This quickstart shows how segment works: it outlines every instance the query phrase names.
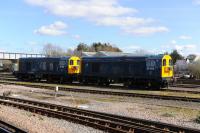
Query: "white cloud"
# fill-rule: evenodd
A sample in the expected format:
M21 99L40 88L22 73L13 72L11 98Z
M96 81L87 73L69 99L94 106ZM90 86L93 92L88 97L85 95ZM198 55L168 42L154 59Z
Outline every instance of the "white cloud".
M137 50L141 49L142 48L138 45L129 45L131 46L126 46L121 49L126 52L130 52L130 53Z
M188 40L192 39L192 37L187 35L182 35L178 38L184 40Z
M26 43L29 45L32 46L38 45L38 42L34 41L30 41Z
M157 33L167 32L170 30L166 27L160 26L158 27L141 27L137 28L133 29L135 28L131 29L124 29L125 32L130 34L137 35L145 36L146 35L151 35Z
M50 13L59 16L78 18L81 18L94 23L97 25L106 26L116 26L120 28L121 29L131 29L135 28L136 25L138 29L132 31L128 30L127 34L128 33L133 33L133 35L143 34L150 35L159 32L165 32L169 30L164 26L160 27L153 26L149 26L149 24L151 24L156 21L155 20L151 18L133 17L134 14L138 12L138 10L120 5L119 0L25 0L27 3L32 5L37 6L44 8L47 13ZM50 31L46 31L46 27L40 30L42 30L48 33ZM60 34L56 32L52 34ZM142 27L140 26L145 26L146 27Z
M186 45L175 45L174 48L180 51L185 50L189 50L196 49L196 45L194 44L188 44Z
M182 55L186 56L190 54L196 54L200 52L197 50L197 45L195 44L188 44L186 45L175 45L174 48L179 51Z
M171 42L172 44L176 44L177 43L176 40L172 40Z
M132 45L122 48L122 52L123 51L126 53L130 53L134 54L138 56L139 55L150 55L155 54L155 52L151 50L147 49L149 50L143 48L138 45Z
M68 26L64 22L60 21L57 21L52 24L46 26L42 26L38 29L34 30L34 33L42 35L44 35L57 36L66 34L66 31L64 31Z
M108 16L120 16L126 14L131 14L137 12L137 10L132 8L128 8L126 7L120 6L117 0L26 0L28 3L34 5L42 7L46 9L47 11L56 15L62 16L73 17L87 17L85 18Z
M5 52L5 50L1 49L0 48L0 52Z
M149 18L149 19L140 18L134 17L104 17L106 18L98 19L96 21L97 25L112 26L118 26L123 27L132 26L136 26L148 24L153 22L154 20Z
M165 49L163 50L170 52L175 49L176 50L180 53L185 56L191 54L196 54L200 52L198 51L197 46L199 45L195 44L176 44L178 43L174 44L172 42L169 44L163 45L162 44L161 49Z
M80 40L81 38L81 36L77 34L75 35L72 36L72 37L77 40Z
M200 0L193 0L193 3L197 5L200 5Z

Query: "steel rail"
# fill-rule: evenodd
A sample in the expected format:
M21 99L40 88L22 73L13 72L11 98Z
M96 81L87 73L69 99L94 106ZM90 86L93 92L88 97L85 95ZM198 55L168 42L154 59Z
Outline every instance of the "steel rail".
M24 110L43 115L56 118L61 119L67 120L72 122L88 126L105 131L113 133L113 132L118 133L128 133L126 132L133 133L142 133L140 132L148 133L152 132L153 133L173 133L170 131L164 130L149 126L143 125L133 124L129 124L117 121L111 121L106 119L100 118L91 117L83 114L78 114L74 111L75 112L65 112L47 108L34 106L30 105L13 102L2 100L0 100L0 104L16 107L20 109L24 109Z
M168 92L178 92L192 94L200 94L200 91L196 91L188 90L183 90L171 89L167 89L163 91Z
M167 130L175 132L200 132L199 130L183 127L177 126L170 124L163 123L159 122L152 121L141 119L129 117L116 115L105 113L100 112L92 111L81 109L75 108L59 105L43 102L27 100L23 99L8 97L4 97L0 96L0 99L12 101L18 102L19 103L28 104L40 107L51 109L64 112L76 112L76 114L80 114L80 115L84 114L86 116L91 117L95 117L100 119L104 119L112 121L115 121L127 124L135 124L139 126L142 124L143 125L145 125L153 127Z
M27 133L21 129L19 129L19 128L12 125L1 120L0 121L0 133Z
M177 90L168 88L166 89L162 89L159 91L174 92L179 92L193 94L200 94L200 91L186 90ZM189 88L189 89L191 88L200 89L200 85L188 84L175 84L168 86L171 87L176 87ZM20 81L15 78L16 77L10 76L1 76L0 74L0 79L4 80L5 81L11 81L15 82ZM116 86L110 85L109 87L105 87L108 89L124 90L126 89L128 90L132 90L130 89L129 89L123 86ZM48 83L44 81L42 81L38 82L34 81L32 82L37 83ZM72 85L81 86L78 84L74 84ZM94 87L95 87L95 85L91 85ZM106 86L102 86L102 87L106 88L104 87ZM143 90L145 89L140 89Z
M175 84L170 86L174 87L178 87L189 88L200 88L200 85L192 84Z
M64 91L74 92L85 93L97 94L110 95L121 96L132 97L149 98L165 100L173 100L189 102L200 102L200 98L183 97L179 96L168 96L162 95L148 94L144 94L132 92L115 91L98 90L90 89L71 88L67 87L59 87L59 90ZM53 90L56 88L53 86L42 85L28 84L20 84L16 82L8 82L0 81L0 83L7 84L19 85L29 87L40 88Z
M178 92L182 93L195 94L200 94L200 91L186 90L179 90L167 88L168 89L163 89L159 91L172 92ZM200 90L200 85L196 85L188 84L187 85L183 84L173 84L175 85L170 85L170 87L176 87L191 88L195 88ZM111 87L106 87L107 89L120 90L125 90L124 88L126 87L118 86L109 86ZM5 81L9 81L18 82L17 80L9 78L5 78L0 76L0 80L1 78ZM81 87L81 86L77 84L72 84L80 87ZM41 82L33 82L36 83L45 83L43 82L39 81ZM130 90L132 89L128 89L126 90ZM93 87L95 87L94 85ZM144 90L143 88L142 90ZM119 88L120 87L122 88Z

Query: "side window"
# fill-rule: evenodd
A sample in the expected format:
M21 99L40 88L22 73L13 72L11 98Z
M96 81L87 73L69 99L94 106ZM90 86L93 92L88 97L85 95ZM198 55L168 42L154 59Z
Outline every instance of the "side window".
M166 59L164 59L163 62L163 66L166 66Z
M54 62L53 65L53 69L54 71L58 71L58 67L57 62Z
M43 70L46 70L46 62L43 62Z
M77 65L80 65L80 60L77 60Z
M73 65L74 63L74 61L72 60L70 60L70 65Z
M146 65L147 70L155 70L156 65L156 61L154 60L147 60Z
M53 63L50 63L49 66L50 71L53 71L54 70L53 65Z
M43 65L42 67L43 63L41 61L39 65L40 70L42 70L42 69Z
M60 61L59 64L60 68L64 68L65 66L65 61Z

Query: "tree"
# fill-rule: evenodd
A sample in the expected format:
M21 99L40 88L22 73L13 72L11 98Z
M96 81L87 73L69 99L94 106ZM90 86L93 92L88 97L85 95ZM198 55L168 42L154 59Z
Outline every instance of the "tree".
M87 44L83 43L79 43L77 47L77 51L81 51L88 52L89 50L89 46Z
M117 52L122 52L122 50L121 50L117 47L113 46L109 43L106 43L96 42L92 44L91 49L94 49L96 53L97 52L102 51Z
M84 43L80 43L75 50L77 52L94 52L105 51L115 52L119 52L123 51L121 50L117 47L113 46L109 43L94 42L91 46L90 44L90 46Z
M193 60L197 57L196 56L195 54L191 54L187 56L187 60L188 59L191 61L195 61Z
M44 45L42 53L48 56L55 57L68 56L73 54L72 50L68 49L66 52L60 47L49 43L45 45Z
M192 73L192 75L199 79L200 79L200 60L198 60L194 62L188 65L190 66L188 67L190 72Z
M61 48L61 47L54 45L50 43L49 43L45 45L44 45L42 53L49 56L53 57L68 56L74 55L79 56L83 55L82 54L82 52L93 52L106 51L115 52L119 52L123 51L121 50L117 47L113 46L109 43L104 43L99 42L95 43L91 44L93 45L88 45L84 43L79 43L75 49L70 49L66 50L66 51Z
M184 59L184 57L180 54L179 54L177 50L172 50L174 51L170 54L172 58L173 62L174 65L178 59L179 60Z
M3 71L10 71L11 73L12 69L12 62L9 60L4 60L2 61L3 67Z

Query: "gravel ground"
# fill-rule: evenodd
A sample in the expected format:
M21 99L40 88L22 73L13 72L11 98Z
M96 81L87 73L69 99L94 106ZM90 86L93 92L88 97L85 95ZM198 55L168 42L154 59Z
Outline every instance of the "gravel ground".
M0 119L4 121L8 122L30 133L102 133L102 132L89 127L86 127L81 125L68 122L64 120L60 120L43 116L25 111L14 108L1 105L0 106Z
M77 93L61 92L67 96L57 97L51 95L43 94L49 92L53 93L53 91L37 89L27 87L23 87L11 85L2 85L0 91L1 94L5 91L12 90L14 97L23 98L34 100L43 100L47 102L64 105L68 106L85 108L91 110L100 111L110 113L127 116L163 122L183 126L200 129L200 124L198 124L194 121L200 113L200 103L186 102L177 101L157 100L153 99L133 98L113 96L100 95L96 94ZM91 128L86 128L89 133ZM77 127L73 127L72 129L68 129L70 133L73 128ZM78 131L75 128L74 133ZM61 122L57 125L62 125ZM50 118L44 118L47 119L52 119ZM98 132L93 130L91 131ZM61 120L56 120L59 121Z
M195 88L191 88L177 87L169 87L169 89L176 90L182 90L189 91L200 92L200 87Z

